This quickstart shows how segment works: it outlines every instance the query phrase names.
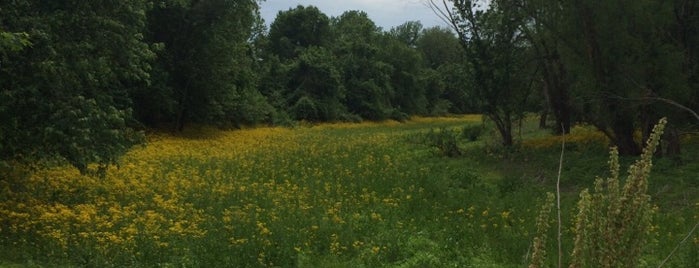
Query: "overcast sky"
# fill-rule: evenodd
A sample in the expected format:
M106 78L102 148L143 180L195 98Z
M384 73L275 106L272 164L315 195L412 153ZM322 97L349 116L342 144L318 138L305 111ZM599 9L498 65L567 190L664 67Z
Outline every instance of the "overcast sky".
M424 0L266 0L261 3L261 14L268 25L272 23L279 11L285 11L300 5L306 6L311 5L318 7L324 13L330 17L336 17L349 10L358 10L365 11L376 24L386 30L409 21L419 20L425 28L436 26L446 26L432 11L429 7L425 6Z

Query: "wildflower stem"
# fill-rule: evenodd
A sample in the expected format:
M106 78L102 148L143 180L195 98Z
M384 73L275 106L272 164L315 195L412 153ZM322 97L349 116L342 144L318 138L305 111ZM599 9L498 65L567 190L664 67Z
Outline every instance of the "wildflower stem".
M682 244L686 242L696 230L699 226L699 220L685 237L684 239L680 241L677 245L672 251L658 266L658 268L659 268L665 265L668 260L672 257Z

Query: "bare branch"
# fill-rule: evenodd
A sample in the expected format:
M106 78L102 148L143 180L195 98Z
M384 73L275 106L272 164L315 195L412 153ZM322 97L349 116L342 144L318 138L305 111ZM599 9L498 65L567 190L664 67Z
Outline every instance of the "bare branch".
M451 16L447 15L448 10L446 9L442 9L433 1L435 0L429 0L425 2L423 2L423 3L432 10L435 15L446 24L453 28L454 27L449 18Z

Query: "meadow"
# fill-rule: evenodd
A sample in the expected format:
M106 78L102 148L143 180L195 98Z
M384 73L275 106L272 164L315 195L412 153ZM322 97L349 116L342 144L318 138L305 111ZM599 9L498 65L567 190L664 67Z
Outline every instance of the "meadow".
M535 220L546 193L554 190L561 139L535 127L535 122L525 122L518 134L522 139L515 150L499 150L493 131L487 130L474 142L459 135L457 144L463 152L459 157L446 157L422 138L431 131L452 130L458 134L464 127L482 124L480 115L441 118L416 118L405 123L391 121L379 123L305 125L293 128L270 127L225 131L204 127L192 128L181 134L150 133L147 144L132 150L102 177L81 175L77 170L64 165L38 169L14 168L3 172L0 182L0 266L23 267L62 266L120 267L526 267L535 230ZM658 207L651 239L642 262L647 267L656 267L678 244L699 218L699 139L688 138L680 159L657 159L651 178L650 194ZM596 176L606 176L607 146L605 137L588 127L578 126L566 137L567 147L562 179L566 250L571 250L570 221L580 189L591 187ZM699 267L699 234L695 234L678 248L667 267ZM549 241L550 252L555 252L554 241ZM634 159L623 159L623 168Z

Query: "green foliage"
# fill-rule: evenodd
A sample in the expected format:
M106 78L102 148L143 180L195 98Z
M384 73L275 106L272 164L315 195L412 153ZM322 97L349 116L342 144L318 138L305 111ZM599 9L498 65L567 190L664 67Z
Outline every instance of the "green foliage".
M586 121L596 126L607 135L622 155L637 155L641 153L642 141L634 139L634 134L637 129L641 129L645 140L656 120L662 116L671 116L673 122L686 121L674 115L676 108L662 105L649 99L658 96L679 100L687 100L691 91L688 85L687 75L677 63L683 61L684 53L672 40L676 32L671 25L676 17L673 10L678 10L674 5L680 2L664 1L623 1L607 2L599 5L590 1L564 1L559 12L563 12L552 31L557 32L560 40L566 44L561 54L565 66L573 78L570 90L574 110Z
M304 96L304 97L299 98L297 102L291 107L291 111L295 116L298 119L312 121L316 121L319 119L319 115L318 109L316 104L313 100L308 97Z
M25 33L11 33L0 30L0 53L5 54L5 51L13 52L17 52L32 44L29 40L29 35Z
M437 130L431 128L429 132L423 134L422 143L437 149L440 155L448 157L457 157L462 155L462 151L458 144L459 132L453 129L442 127Z
M300 5L295 8L284 11L280 11L270 27L269 38L270 45L269 52L273 53L283 60L292 59L296 58L305 49L312 47L325 47L330 45L331 30L330 25L330 19L316 7L310 6L305 7Z
M470 124L465 126L464 125L462 132L462 136L472 142L477 140L481 136L484 131L484 126L483 124L479 124L473 125L474 124Z
M363 119L378 120L392 119L403 121L412 115L445 115L452 111L460 112L471 108L464 108L464 80L458 80L459 70L454 70L447 84L440 81L448 79L426 65L425 54L431 56L433 68L439 68L443 65L459 61L461 52L457 38L447 30L439 29L422 30L420 22L408 22L384 32L362 11L349 11L330 19L314 6L299 6L279 13L272 24L268 38L259 43L265 48L262 54L260 90L270 101L275 108L289 111L293 118L314 121L346 121L348 116L358 116ZM295 114L301 104L309 108L311 100L315 111L304 115ZM453 109L452 100L459 105ZM302 96L308 99L299 103Z
M108 164L117 164L118 157L126 153L130 147L144 141L143 134L127 127L127 120L131 120L130 111L118 110L113 107L100 107L96 100L79 96L64 103L47 119L58 126L70 126L70 128L63 128L47 126L44 131L45 151L50 152L56 152L83 173L88 173L88 163L99 163L98 169L90 171L103 175Z
M463 62L464 54L459 40L454 32L447 28L435 27L423 29L416 42L417 49L421 52L428 68L436 69L447 64L459 64Z
M447 266L446 260L441 256L439 244L425 237L417 235L409 237L405 245L400 245L403 249L402 254L406 255L400 263L389 267L401 268L434 267L442 267Z
M409 47L416 47L419 40L421 36L421 32L423 29L422 23L418 21L409 21L397 26L392 28L387 32L393 39L400 42L405 45Z
M249 41L253 36L253 28L258 24L257 1L243 1L211 0L213 1L182 1L165 2L148 13L148 41L162 44L164 48L160 51L155 70L157 74L152 95L150 89L138 92L137 115L161 114L166 118L158 119L173 122L180 131L187 122L209 123L222 126L259 123L268 119L273 110L264 97L257 91L258 77L254 71L255 63ZM163 96L165 101L152 97Z
M148 7L147 1L134 0L105 3L108 1L38 3L33 1L11 1L0 4L1 27L3 31L0 54L0 122L0 138L4 141L0 151L0 159L9 161L20 160L32 160L57 157L65 158L83 172L87 172L87 164L96 162L102 166L116 162L117 158L140 139L130 112L131 102L128 91L148 84L150 77L150 63L154 57L153 51L143 39L143 32L146 22L145 13ZM28 45L32 49L20 49Z
M423 60L420 53L409 45L390 35L384 35L380 43L380 54L378 58L382 61L392 66L390 76L390 86L393 90L390 103L393 108L407 114L419 114L423 115L427 114L428 101L425 92L425 85L421 79L421 73L423 69ZM404 26L409 28L414 26Z
M391 99L394 94L394 90L391 86L391 77L394 67L380 59L380 48L378 44L380 36L380 29L370 20L365 12L349 11L334 19L331 23L336 37L334 48L334 52L337 57L338 67L343 77L343 85L347 91L345 104L349 112L370 120L383 120L389 118L392 111Z
M339 73L333 64L334 58L327 49L320 47L312 47L301 51L298 58L293 62L288 71L289 82L287 84L289 91L287 99L292 104L291 108L291 112L296 118L311 121L337 121L342 114L346 113L343 103L345 96L345 90Z
M486 10L479 10L475 1L452 1L454 6L451 15L454 24L465 52L465 57L468 62L468 73L469 85L478 104L478 110L494 122L501 137L501 144L507 148L514 144L512 131L513 123L523 115L527 98L529 94L527 69L527 46L522 37L523 33L518 28L523 22L523 18L519 12L516 3L505 1L493 1Z

